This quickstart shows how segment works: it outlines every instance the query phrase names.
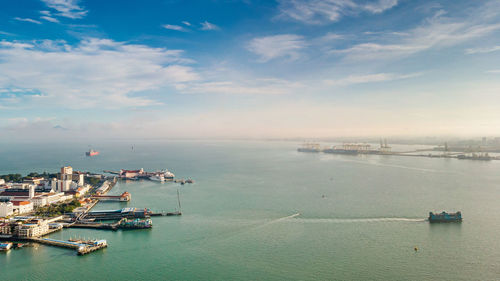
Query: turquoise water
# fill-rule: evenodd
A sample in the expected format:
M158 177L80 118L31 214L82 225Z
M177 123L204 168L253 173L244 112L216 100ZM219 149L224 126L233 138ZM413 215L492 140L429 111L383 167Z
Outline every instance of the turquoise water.
M500 276L500 161L485 162L411 157L355 156L298 153L294 142L154 141L135 143L135 151L130 151L131 142L93 144L102 154L88 159L82 155L89 147L85 144L44 145L0 144L0 173L39 171L57 171L61 165L71 164L75 169L99 172L105 169L138 168L149 170L168 168L181 178L193 177L195 184L182 186L173 183L137 182L119 182L110 193L132 192L132 201L127 203L100 203L96 209L114 209L128 206L167 210L176 209L176 189L181 191L183 217L153 217L154 229L131 231L109 231L73 229L53 234L51 238L66 239L75 236L106 239L110 245L107 249L81 257L70 250L40 245L0 254L0 269L2 280L345 280L498 280ZM465 219L462 224L441 224L431 225L423 220L431 210L461 210Z

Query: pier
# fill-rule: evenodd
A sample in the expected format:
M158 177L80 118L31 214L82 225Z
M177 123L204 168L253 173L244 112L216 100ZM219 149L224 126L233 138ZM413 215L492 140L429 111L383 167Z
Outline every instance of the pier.
M107 248L107 240L95 240L83 241L79 240L73 241L68 241L58 240L46 238L31 238L28 240L42 244L72 249L76 250L78 255L84 255L100 249Z
M131 200L131 195L129 192L125 192L120 195L113 196L111 195L94 195L89 198L94 199L96 199L102 201L113 201L126 202Z

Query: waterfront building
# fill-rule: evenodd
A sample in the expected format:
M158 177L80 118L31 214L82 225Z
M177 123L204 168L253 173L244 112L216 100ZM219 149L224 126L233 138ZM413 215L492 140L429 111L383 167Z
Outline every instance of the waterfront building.
M39 221L35 223L20 224L16 226L16 228L17 236L21 238L26 238L39 237L48 233L49 231L49 226L47 222L45 221Z
M6 222L0 222L0 234L3 235L12 235L12 227L10 223Z
M6 217L12 215L14 211L14 206L12 202L0 202L0 217Z
M15 213L19 214L23 214L28 213L33 211L34 207L34 206L33 202L27 201L10 201L13 203L14 211Z

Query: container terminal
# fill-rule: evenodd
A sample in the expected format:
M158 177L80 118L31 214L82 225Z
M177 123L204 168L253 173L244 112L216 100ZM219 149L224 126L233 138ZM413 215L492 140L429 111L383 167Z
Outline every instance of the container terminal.
M452 151L448 146L446 142L443 147L437 147L425 149L420 149L409 151L392 151L392 148L387 144L387 140L380 140L380 147L376 148L372 147L372 145L364 143L343 143L342 145L327 147L321 147L321 145L317 143L311 143L307 142L301 145L297 150L298 152L315 153L321 153L348 155L383 155L400 156L419 157L442 158L453 158L461 160L477 160L481 161L500 160L500 156L491 156L486 152L482 152L481 148L473 149L471 148L467 150L461 149L461 151ZM439 154L435 154L435 152L440 152Z

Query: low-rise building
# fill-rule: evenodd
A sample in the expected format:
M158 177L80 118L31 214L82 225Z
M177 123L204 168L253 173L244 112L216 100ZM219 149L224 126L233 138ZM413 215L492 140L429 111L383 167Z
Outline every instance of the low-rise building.
M14 207L14 212L16 212L18 214L23 214L28 213L33 211L34 207L34 206L33 202L27 201L10 201L13 203Z
M12 228L11 224L10 224L6 222L1 222L0 225L0 234L5 235L12 235Z
M0 202L0 217L5 217L10 216L13 214L14 210L13 203L11 202Z
M34 223L20 224L16 227L17 229L17 233L18 237L22 238L26 238L39 237L48 233L49 229L49 227L48 223L43 221L39 221L38 223Z

